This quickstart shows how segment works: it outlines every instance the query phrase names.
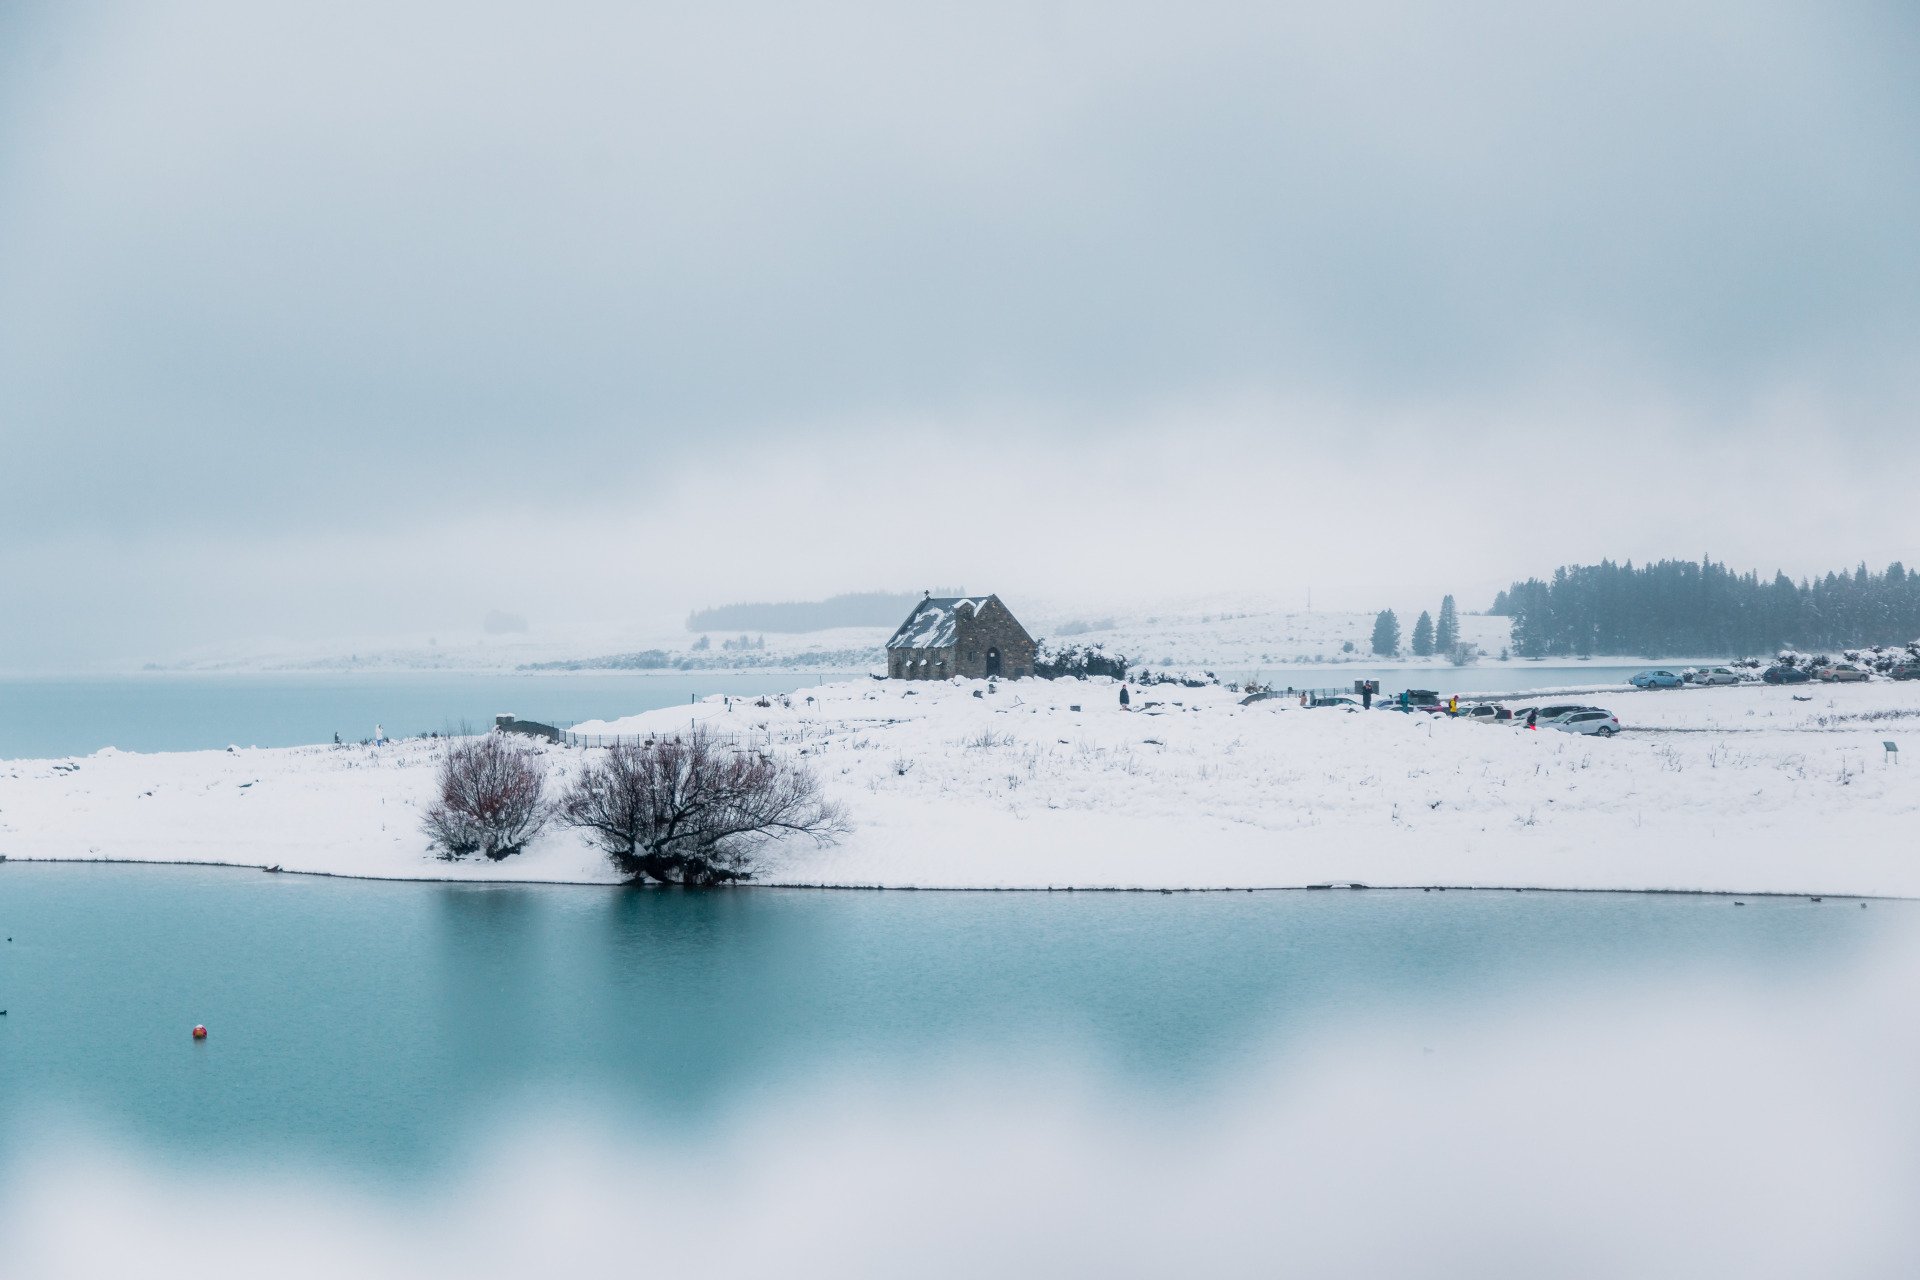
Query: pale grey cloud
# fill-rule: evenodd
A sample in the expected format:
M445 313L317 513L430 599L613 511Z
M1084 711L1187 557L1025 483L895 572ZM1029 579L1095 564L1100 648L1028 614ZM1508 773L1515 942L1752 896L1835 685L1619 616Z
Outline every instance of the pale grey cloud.
M324 591L314 610L406 593L398 554L341 566L307 554L332 535L375 528L418 549L504 492L563 508L577 494L615 494L636 529L691 481L764 458L860 459L876 448L917 466L850 466L816 498L857 517L841 543L788 535L717 570L743 583L817 580L824 559L864 586L898 560L857 534L899 514L898 490L963 485L1124 441L1146 460L1156 442L1229 463L1434 465L1505 486L1571 469L1622 444L1681 459L1786 435L1790 460L1747 462L1694 490L1727 504L1713 512L1622 491L1622 535L1543 544L1496 506L1423 515L1472 581L1547 568L1563 557L1751 548L1759 564L1902 554L1891 511L1785 512L1742 500L1795 482L1826 495L1917 459L1909 425L1920 402L1920 94L1912 85L1920 21L1894 4L1367 5L981 5L905 8L852 2L820 5L12 5L0 10L0 425L7 487L0 568L40 606L126 575L125 547L147 549L163 578L223 583L244 570L226 542L286 547L286 601ZM1239 570L1243 546L1280 528L1255 506L1221 515L1213 481L1185 473L1156 493L1166 532L1223 526L1227 544L1183 549ZM136 636L293 624L302 611L249 593L194 617L170 616L158 588L110 615ZM1013 487L1047 507L1014 526L1100 521L1099 502L1029 480ZM1395 508L1360 545L1377 562L1407 542ZM567 543L535 526L496 535L559 555ZM5 628L16 651L52 643L40 621ZM994 548L967 580L1009 573L1016 548ZM777 499L739 523L763 530L794 513ZM1684 545L1640 548L1645 529ZM1094 574L1091 551L1061 571Z

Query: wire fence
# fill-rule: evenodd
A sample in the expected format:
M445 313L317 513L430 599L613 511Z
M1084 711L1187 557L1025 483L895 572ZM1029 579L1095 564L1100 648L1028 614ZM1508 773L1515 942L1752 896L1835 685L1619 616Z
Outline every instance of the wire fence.
M694 734L691 729L685 732L634 734L583 734L568 730L560 730L555 740L563 745L579 748L598 749L620 746L640 747L664 743L677 744L688 742ZM816 736L797 733L748 732L722 732L706 731L703 736L709 744L741 752L768 752L778 748L801 744Z
M631 734L582 733L566 726L499 716L494 725L495 730L540 738L558 745L582 749L605 749L617 746L640 747L663 743L682 744L698 733L711 745L734 751L765 754L790 748L803 754L820 748L836 738L858 738L867 731L901 722L898 717L880 717L747 730L724 730L690 723L687 728Z
M1310 701L1336 698L1349 699L1356 702L1361 701L1362 695L1350 686L1307 688L1281 688L1269 687L1244 696L1259 700L1305 700ZM1375 692L1372 700L1377 703L1393 700L1398 695ZM1155 694L1159 691L1157 687L1151 687L1144 692Z

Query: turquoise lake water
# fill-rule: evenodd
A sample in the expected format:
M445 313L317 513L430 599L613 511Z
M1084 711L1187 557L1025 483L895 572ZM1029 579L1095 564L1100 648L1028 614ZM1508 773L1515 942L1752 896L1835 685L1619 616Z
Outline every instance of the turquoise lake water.
M799 1081L854 1071L910 1080L950 1062L1065 1061L1091 1094L1114 1088L1147 1110L1243 1083L1250 1064L1310 1047L1355 1020L1390 1031L1422 1010L1565 992L1626 991L1709 968L1787 983L1846 973L1872 941L1920 923L1920 904L1721 899L1658 895L1357 892L1182 894L1041 894L749 891L673 892L352 882L223 870L0 864L0 1101L0 1151L35 1116L59 1108L171 1159L315 1163L367 1184L429 1181L449 1167L492 1114L526 1096L598 1106L642 1131L698 1136ZM202 1044L188 1038L195 1022L212 1029Z
M391 737L487 727L499 712L557 724L630 715L716 693L747 695L786 691L852 674L753 673L722 675L506 672L502 673L399 673L212 675L0 678L0 759L82 755L107 747L140 752L220 749L228 745L278 747L371 738L378 724Z
M140 752L219 749L229 745L273 747L368 739L379 725L392 737L487 726L498 712L554 723L617 718L713 694L750 695L786 691L861 674L770 672L720 675L544 672L429 673L251 674L0 678L0 759L78 756L107 747ZM1276 668L1262 676L1280 686L1349 687L1356 678L1378 676L1390 691L1411 683L1441 692L1548 688L1622 682L1638 668L1525 664L1496 669Z

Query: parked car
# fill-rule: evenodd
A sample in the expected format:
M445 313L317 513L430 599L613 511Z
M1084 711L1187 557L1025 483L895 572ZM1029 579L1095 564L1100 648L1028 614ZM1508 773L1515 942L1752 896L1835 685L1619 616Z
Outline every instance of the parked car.
M1555 721L1551 727L1558 730L1572 733L1610 737L1620 731L1619 722L1611 713L1603 710L1595 709L1577 712Z
M1557 704L1536 708L1516 709L1512 723L1517 726L1525 726L1530 712L1538 726L1546 727L1562 719L1578 713L1604 710L1585 704Z
M1898 680L1920 679L1920 662L1906 662L1895 665L1889 672L1890 678Z
M1456 718L1479 723L1494 723L1503 718L1502 713L1505 712L1505 718L1511 718L1511 713L1504 708L1489 704L1480 704L1461 708Z
M1766 668L1761 677L1764 682L1771 684L1794 684L1808 682L1812 677L1806 670L1782 663Z
M1730 668L1721 666L1698 669L1686 675L1688 682L1698 686L1733 685L1741 682L1741 676Z
M1824 682L1863 682L1869 680L1869 674L1865 671L1855 667L1840 665L1831 665L1817 669L1815 678Z
M1667 688L1680 688L1686 683L1681 676L1669 670L1657 669L1641 672L1631 677L1629 683L1640 689Z
M1332 707L1341 707L1359 709L1361 704L1356 698L1334 695L1314 697L1310 700L1309 706L1313 708Z

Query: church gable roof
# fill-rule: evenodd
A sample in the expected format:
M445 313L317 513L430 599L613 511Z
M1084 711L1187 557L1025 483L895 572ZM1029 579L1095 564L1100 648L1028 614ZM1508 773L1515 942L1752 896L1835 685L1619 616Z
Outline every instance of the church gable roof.
M885 644L887 649L931 649L952 647L958 642L959 606L966 605L976 614L993 596L980 597L924 598Z

